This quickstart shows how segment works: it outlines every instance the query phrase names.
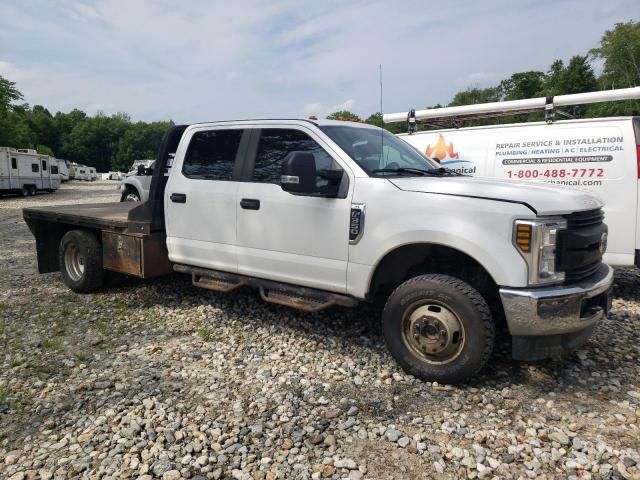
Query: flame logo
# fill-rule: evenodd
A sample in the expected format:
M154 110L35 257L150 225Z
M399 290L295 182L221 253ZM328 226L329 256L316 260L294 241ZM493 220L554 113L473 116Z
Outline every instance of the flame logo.
M458 159L459 157L458 153L454 151L454 147L451 141L447 147L445 139L442 134L439 134L439 138L437 143L433 147L429 144L426 148L426 155L430 158L434 158L439 161L445 159L445 158Z

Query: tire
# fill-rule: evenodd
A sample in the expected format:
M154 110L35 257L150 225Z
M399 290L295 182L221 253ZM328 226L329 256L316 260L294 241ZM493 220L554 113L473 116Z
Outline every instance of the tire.
M120 201L123 202L128 202L141 201L140 195L136 189L132 187L127 187L123 193L122 193Z
M105 274L102 265L102 247L96 236L91 232L84 230L71 230L62 237L59 247L58 260L63 281L72 290L77 293L88 293L97 290L103 285Z
M36 194L36 187L34 186L30 186L29 189L29 195L31 196L35 196Z
M28 196L30 192L28 187L27 186L23 186L20 193L23 197L27 197Z
M382 316L382 333L389 351L406 372L422 380L453 384L465 381L482 368L492 354L495 337L495 327L489 307L481 295L472 287L463 281L447 275L431 274L415 277L401 284L388 298Z

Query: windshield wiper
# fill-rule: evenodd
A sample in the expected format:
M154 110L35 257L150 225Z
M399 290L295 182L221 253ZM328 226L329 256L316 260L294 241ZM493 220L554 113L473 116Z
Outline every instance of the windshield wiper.
M429 170L425 170L414 168L384 168L380 169L375 169L370 172L374 174L379 173L388 173L409 174L416 174L422 176L426 174L430 174Z
M451 169L444 167L441 167L437 168L433 168L428 170L429 173L433 175L442 176L448 175L459 176L464 176L464 175Z
M423 169L414 168L406 167L402 167L398 168L387 168L371 170L373 174L380 173L391 173L416 175L425 176L423 175L438 176L446 176L450 175L461 176L462 174L444 167L437 168Z

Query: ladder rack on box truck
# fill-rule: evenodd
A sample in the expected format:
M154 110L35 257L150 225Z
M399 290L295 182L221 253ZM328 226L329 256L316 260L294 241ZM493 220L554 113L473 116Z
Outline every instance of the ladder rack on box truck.
M493 118L505 115L513 115L529 113L539 111L545 111L545 118L547 122L551 122L555 119L556 107L560 107L586 104L640 99L640 87L563 95L497 102L418 110L413 109L406 112L383 114L384 123L407 122L409 134L414 132L417 123L430 123L434 125L443 124L442 118L453 119L453 126L459 126L463 121Z

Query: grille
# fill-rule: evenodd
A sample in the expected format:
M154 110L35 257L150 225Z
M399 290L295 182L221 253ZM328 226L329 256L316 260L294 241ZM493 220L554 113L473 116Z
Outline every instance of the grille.
M602 224L604 217L604 212L600 209L581 212L577 212L570 215L566 217L568 226L568 229L574 229L583 228L595 225Z
M601 261L597 261L589 265L583 266L582 268L568 269L565 270L565 282L569 283L581 280L581 279L586 278L594 274L598 269L600 267Z
M595 273L598 269L602 261L602 255L600 251L600 245L602 234L608 230L603 222L604 214L601 209L582 212L577 212L567 216L567 229L559 233L557 266L558 270L565 272L565 282L569 283L581 280Z

